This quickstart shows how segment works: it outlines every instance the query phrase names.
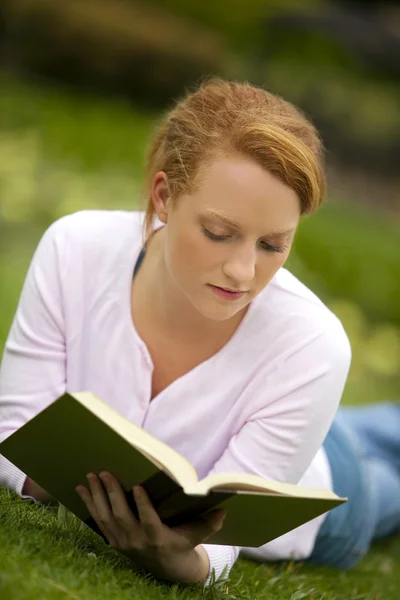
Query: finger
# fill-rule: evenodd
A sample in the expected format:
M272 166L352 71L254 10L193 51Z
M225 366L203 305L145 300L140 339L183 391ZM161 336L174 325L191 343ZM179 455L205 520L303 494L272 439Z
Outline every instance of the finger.
M227 515L227 511L224 509L218 509L209 515L208 520L208 526L212 528L212 533L215 533L221 530L223 526L224 521Z
M215 519L218 520L223 520L226 516L227 512L226 509L220 508L216 508L218 509L211 509L201 514L193 520L193 522L202 521L211 521Z
M125 493L118 481L113 475L107 472L101 472L99 476L106 489L114 518L118 526L130 532L135 529L139 530L139 524L127 502Z
M118 539L118 527L115 521L108 498L108 496L102 484L97 475L93 473L89 473L87 476L88 481L96 516L94 517L97 523L108 538Z
M205 541L212 535L218 532L222 528L224 520L227 514L225 509L217 509L181 526L174 528L175 531L183 533L188 540L195 546Z
M144 532L149 539L154 541L160 533L163 525L146 492L143 487L136 485L133 491L141 526L143 528Z
M95 521L103 534L108 541L112 545L116 543L115 537L110 534L103 526L98 519L97 510L91 493L84 485L78 485L75 489L87 507L88 511Z
M227 510L223 508L218 508L220 509L216 509L205 515L206 519L210 519L210 522L219 522L223 523L223 522L227 515Z
M190 521L188 521L181 526L186 527L191 527L204 525L206 528L207 526L211 527L215 526L216 528L221 523L223 523L227 513L225 509L219 508L221 509L213 509L201 514L195 518Z
M97 475L93 473L89 473L87 476L88 483L97 512L98 518L104 521L110 521L112 516L111 506L109 502L107 494Z

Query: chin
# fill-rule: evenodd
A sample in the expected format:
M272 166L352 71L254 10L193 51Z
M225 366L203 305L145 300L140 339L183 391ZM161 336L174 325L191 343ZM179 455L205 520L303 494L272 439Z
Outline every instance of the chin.
M244 309L244 306L238 305L234 306L229 304L225 305L222 304L218 306L216 302L212 305L208 302L200 306L199 304L195 304L196 308L202 315L208 319L218 322L227 320L231 318L235 315L240 311Z

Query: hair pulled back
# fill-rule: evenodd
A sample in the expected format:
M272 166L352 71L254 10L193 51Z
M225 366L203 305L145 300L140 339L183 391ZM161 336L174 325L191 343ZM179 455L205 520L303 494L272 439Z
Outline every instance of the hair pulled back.
M168 193L175 200L183 193L191 193L200 181L206 167L213 159L223 156L241 156L251 159L285 183L297 193L300 202L301 214L311 214L321 205L325 194L325 182L322 164L322 144L316 128L294 105L280 97L252 84L212 78L203 82L195 91L187 93L163 118L151 144L147 158L145 177L145 195L147 202L145 225L145 238L151 234L153 224L154 210L151 195L152 182L157 172L164 171L168 177Z

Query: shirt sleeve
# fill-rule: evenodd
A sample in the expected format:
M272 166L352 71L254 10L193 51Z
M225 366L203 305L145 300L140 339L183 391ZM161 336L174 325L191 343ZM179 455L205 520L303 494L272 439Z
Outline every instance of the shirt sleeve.
M349 341L339 320L322 332L311 337L306 345L300 345L268 375L258 373L251 385L253 413L249 411L247 420L232 438L221 456L208 475L220 472L245 472L285 482L298 484L322 445L339 405L351 362L351 351ZM210 571L207 584L210 580L211 571L215 566L216 576L220 575L226 564L229 572L240 552L240 547L231 547L203 544L210 557Z
M5 439L53 401L64 393L66 388L66 359L64 335L63 297L61 288L62 274L60 240L58 220L45 232L34 254L23 287L15 316L5 346L0 372L0 442ZM21 494L26 475L8 460L0 454L0 484L4 485L24 498L32 497Z

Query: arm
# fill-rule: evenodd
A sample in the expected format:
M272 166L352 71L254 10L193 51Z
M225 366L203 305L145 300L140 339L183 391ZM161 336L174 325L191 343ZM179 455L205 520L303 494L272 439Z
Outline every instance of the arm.
M53 497L31 479L27 476L23 485L21 496L31 498L43 504L47 504L53 506L58 505L58 500Z
M0 373L0 441L5 439L63 393L66 387L63 304L61 287L62 269L58 255L59 227L57 222L49 228L42 238L34 255L25 280L19 303L5 347ZM39 500L43 497L43 489L26 480L26 475L4 457L0 455L0 483L8 487L23 497L28 497Z
M348 339L338 320L323 332L312 337L307 344L298 346L266 376L262 371L252 381L247 392L249 398L248 411L239 430L230 440L227 447L208 475L220 472L245 472L285 482L297 484L308 468L322 444L332 422L340 401L349 370L351 355ZM238 556L240 548L202 544L210 556L211 568L215 567L218 578L225 564L230 569Z

